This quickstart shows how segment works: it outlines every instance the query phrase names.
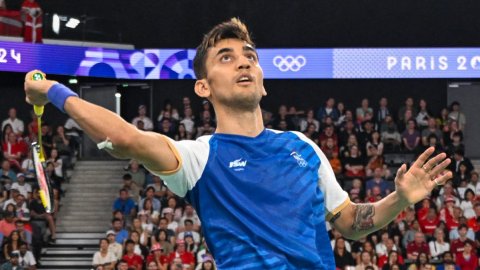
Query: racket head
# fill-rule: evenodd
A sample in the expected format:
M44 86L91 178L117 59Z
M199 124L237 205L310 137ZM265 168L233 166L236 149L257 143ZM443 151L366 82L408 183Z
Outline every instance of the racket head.
M37 180L39 187L39 192L42 203L47 213L54 213L53 202L53 191L50 184L49 179L45 172L45 164L41 160L40 155L41 151L40 147L38 143L34 142L31 146L32 150L32 154L36 175Z

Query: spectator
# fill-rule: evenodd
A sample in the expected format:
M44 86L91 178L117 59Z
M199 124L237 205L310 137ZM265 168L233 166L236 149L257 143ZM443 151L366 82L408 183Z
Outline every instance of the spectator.
M369 108L369 101L367 98L363 98L361 102L361 106L356 109L356 118L357 124L361 124L365 119L366 114L368 113L373 115L373 110L370 106Z
M148 256L149 252L148 248L140 242L140 234L138 231L132 230L130 233L130 238L134 243L135 244L134 248L134 252L139 255L143 258L147 258L145 257Z
M422 253L429 254L429 250L428 246L425 241L425 237L423 233L419 231L415 233L415 236L414 241L410 242L407 246L407 258L410 260L417 260L421 252Z
M184 231L180 232L178 235L178 239L180 239L184 240L185 236L186 235L188 234L192 236L194 240L195 243L198 244L200 243L200 235L194 229L193 221L190 219L184 219L184 228L183 226Z
M145 171L140 165L138 161L134 159L132 159L129 164L129 168L128 173L131 175L132 179L140 189L144 188L145 186L146 181L145 176Z
M28 270L19 265L19 254L17 253L13 253L8 257L8 261L3 264L2 265L0 269L1 270Z
M345 171L345 176L349 178L359 178L363 179L365 176L365 162L358 149L358 146L354 145L349 148L348 157L345 158L343 162Z
M18 253L19 257L19 265L29 270L34 270L36 269L36 265L37 263L34 256L32 252L28 250L28 246L27 243L23 242L19 244L19 249L18 251L14 251L14 253Z
M41 127L42 141L42 145L44 153L47 155L51 152L51 150L53 147L53 137L51 129L47 122L43 122Z
M349 141L351 136L355 137L355 141L357 139L356 136L357 131L353 122L354 121L348 120L342 128L340 128L340 131L338 139L338 144L342 146L346 145Z
M18 194L15 198L16 208L16 219L22 220L22 221L26 222L30 221L30 211L28 207L27 208L27 203L25 202L25 198L22 194Z
M8 237L5 242L4 240L3 248L4 258L8 260L10 259L10 255L15 251L18 251L20 247L21 243L23 243L23 242L20 238L18 231L14 230L8 235Z
M63 126L58 126L56 130L56 134L52 137L53 148L57 149L58 153L58 157L59 155L64 161L68 162L70 158L71 154L70 141L70 137L65 134L65 130ZM58 175L61 176L63 175Z
M142 218L144 215L145 219L142 222L142 226L152 226L152 223L157 224L158 224L158 220L160 215L159 212L154 210L152 200L148 198L145 198L143 202L142 208L144 209L138 213L139 217L142 213Z
M138 108L138 116L137 116L132 120L132 124L135 126L137 126L137 122L140 121L142 121L144 125L144 130L148 131L152 131L153 129L153 123L151 119L146 115L147 113L147 107L144 105L140 105Z
M367 196L370 196L372 192L372 188L376 186L380 188L381 196L384 197L388 194L390 193L391 188L389 183L384 180L383 176L384 172L382 168L377 168L374 170L373 177L369 180L368 180L366 184L366 188Z
M32 244L32 232L28 230L25 230L25 224L23 220L17 219L15 222L16 229L18 232L21 240L29 245Z
M50 154L50 158L45 162L50 163L51 163L54 165L55 175L59 177L63 178L64 175L63 170L64 166L62 165L64 164L62 159L59 157L58 150L54 148L54 149L51 150Z
M468 219L469 219L475 216L475 213L473 207L476 201L475 198L475 194L472 189L466 189L464 195L464 199L460 204L460 208L462 209L464 217Z
M387 261L387 257L391 250L397 251L397 249L394 243L393 239L390 238L388 233L389 232L385 231L381 234L381 242L377 243L375 248L377 256L379 256L378 264L379 268L383 266L379 263L383 260L385 262Z
M464 246L463 252L457 253L456 256L456 264L463 270L476 270L478 266L479 262L478 263L478 258L473 250L474 246L469 242L466 242Z
M0 176L2 176L4 180L5 183L8 178L10 186L9 185L8 190L11 188L12 181L15 182L17 181L16 175L14 171L11 168L10 162L7 160L3 160L1 163Z
M115 261L121 260L123 251L123 246L115 241L116 235L115 231L111 230L109 230L106 232L106 236L108 241L108 252L114 255L115 259Z
M458 150L465 151L465 147L462 141L463 140L462 135L460 132L453 132L455 133L451 134L451 139L449 143L446 147L446 152L448 155L449 156L453 156L456 151Z
M175 232L176 226L175 229L169 228L170 223L169 219L164 216L165 217L160 218L159 225L158 230L159 228L159 232L158 233L163 230L167 233L167 236L166 241L171 241L172 244L176 243L175 242ZM172 210L170 210L172 208L166 208L163 210L168 209L170 209L166 211L163 211L165 215ZM169 247L161 243L164 248L166 249Z
M373 131L370 139L366 144L366 152L368 157L370 157L374 155L373 150L371 147L376 147L375 155L376 154L382 157L383 153L383 150L384 146L382 141L381 140L380 133L377 131Z
M320 134L319 139L319 143L320 147L325 147L325 145L327 141L327 139L332 138L335 143L338 142L337 136L334 131L334 127L332 125L328 125L327 127L326 125L322 133Z
M431 269L432 269L432 265L429 262L429 257L428 253L421 251L418 255L416 259L415 258L415 263L410 265L408 268L408 270L421 270L426 269L424 270Z
M186 206L185 204L185 209L182 217L180 220L180 224L184 224L184 222L188 219L192 221L193 223L193 225L192 230L198 232L200 231L200 228L201 224L200 219L197 214L195 210L192 205L188 204ZM195 241L198 242L200 241Z
M431 113L427 107L427 103L424 99L420 99L419 104L419 110L417 115L416 116L416 121L418 125L420 130L427 127L428 125L428 119L432 118L432 114Z
M132 176L130 173L126 173L128 174L124 174L122 178L123 180L123 182L122 189L126 189L128 191L129 197L133 199L135 202L140 196L140 187L133 181Z
M144 262L141 256L135 253L134 254L135 243L131 239L127 239L125 243L125 251L122 260L126 262L129 268L131 267L133 269L138 270L142 270L143 268L143 264Z
M378 123L382 123L386 117L386 116L391 114L389 109L388 106L388 100L386 97L382 97L379 101L379 108L377 109L375 121Z
M474 210L475 216L469 219L467 223L468 227L474 231L476 234L479 230L480 232L480 202L476 202L474 206Z
M174 140L178 141L185 140L191 140L192 138L192 137L191 133L187 132L186 128L185 128L184 124L180 124L179 123L177 132L174 136Z
M401 107L400 108L398 111L398 118L399 122L405 121L409 118L405 119L405 112L408 110L410 110L412 116L417 114L414 105L414 101L412 97L408 97L405 101L405 105Z
M79 150L82 139L82 133L83 131L76 121L71 118L68 118L64 125L65 133L70 139L70 146L72 153L76 156Z
M118 210L122 212L126 217L132 217L136 216L136 212L135 203L132 198L131 199L128 195L128 191L125 189L120 189L119 192L119 197L114 201L113 206L113 211Z
M416 124L414 120L410 119L411 120L408 120L407 128L402 134L402 136L403 146L406 152L412 153L416 153L418 152L421 139L420 134L416 129Z
M22 155L23 155L24 146L20 143L17 140L17 138L13 132L8 134L8 138L7 142L3 143L3 155L5 159L9 161L13 168L14 167L18 172L21 168L21 163L20 165Z
M152 245L152 247L148 256L146 260L148 266L151 262L157 263L156 264L156 266L159 266L161 270L166 269L166 268L168 264L168 257L163 253L163 249L161 245L162 244L157 243Z
M104 238L100 239L99 244L100 250L95 253L93 257L92 265L95 267L102 266L104 270L112 270L115 268L116 260L117 260L115 256L112 252L109 251L109 243L107 239Z
M468 186L468 188L472 189L478 198L479 195L480 197L480 186L479 175L477 172L473 171L470 174L470 180Z
M429 208L427 213L424 219L420 219L419 221L422 231L426 236L430 238L433 237L434 232L435 230L438 226L440 222L437 212L435 208Z
M322 122L324 121L325 117L329 116L335 121L337 121L339 119L340 115L338 110L335 106L335 99L330 97L330 99L329 97L325 103L325 106L319 108L319 110L317 112L317 119Z
M121 220L117 218L113 218L112 223L112 229L115 233L115 239L117 243L122 244L128 237L128 231L123 228L123 225Z
M192 109L190 107L184 109L184 116L182 120L181 119L180 124L183 124L185 128L187 133L191 135L190 136L194 137L195 133L195 120L194 118Z
M449 112L447 108L442 108L438 117L436 118L437 126L443 129L444 126L448 126L449 122L449 118L448 116Z
M200 269L203 270L215 270L217 269L214 263L213 257L211 255L207 255L203 257L203 261Z
M382 137L382 141L384 145L384 151L390 153L395 152L399 152L400 148L401 140L401 136L399 132L392 126L390 126L386 131L382 132L381 137Z
M456 150L454 154L453 159L450 166L450 170L456 174L458 174L460 171L460 164L463 163L466 167L466 172L469 173L473 170L473 166L470 160L471 159L466 158L464 152L460 150Z
M165 229L159 229L159 230L156 237L155 238L156 242L160 244L161 245L163 254L170 254L172 251L173 253L173 248L174 248L172 244L169 240L169 235L168 237L169 232ZM166 226L161 224L160 226L165 227L163 226ZM174 237L174 232L173 235ZM174 238L173 236L172 239Z
M300 131L303 132L307 131L307 128L311 125L313 125L314 129L315 132L319 132L320 127L320 123L318 120L314 118L314 110L312 109L308 109L307 112L306 117L301 120L300 123Z
M13 183L11 187L13 189L14 189L18 190L20 194L21 194L28 200L30 200L31 199L32 191L31 185L25 182L25 176L23 173L19 173L15 176L17 177L17 182Z
M459 253L463 252L465 244L465 243L469 242L475 249L476 245L475 242L467 237L468 228L465 224L461 224L458 228L458 235L459 235L458 239L451 240L450 247L451 247L451 251L454 255L455 257L457 253Z
M24 129L24 122L18 118L17 117L17 112L15 108L10 108L8 112L8 118L3 121L2 124L2 131L8 123L11 127L13 132L17 137L21 137L23 135Z
M401 270L405 269L403 263L400 263L400 260L401 256L397 251L393 251L393 250L389 252L387 261L381 266L379 263L379 267L383 267L382 268L382 270L391 270L396 269Z
M434 135L437 139L437 143L438 141L442 146L443 144L443 139L442 132L438 129L437 124L434 118L429 118L428 121L427 126L426 128L422 130L421 135L422 139L422 143L425 147L429 145L428 139L430 135Z
M32 155L32 151L28 151L27 153L27 157L22 161L21 168L21 172L24 174L28 181L29 180L35 180L36 175L35 174L35 169L33 160Z
M4 236L8 236L11 235L12 232L16 230L15 221L15 213L10 211L6 211L3 215L4 219L0 220L0 234Z
M430 241L429 244L429 250L433 260L439 260L443 257L444 253L445 253L450 251L450 245L449 243L445 241L445 235L444 231L440 228L436 228L435 231L434 236L434 240Z
M0 10L5 10L6 8L5 0L0 0Z
M355 270L364 270L368 268L366 267L372 267L372 269L377 270L378 270L378 267L372 262L372 258L369 252L364 250L364 251L361 252L361 256L360 263L356 265Z
M181 259L181 263L185 265L185 264L190 265L190 269L194 268L195 259L193 255L189 252L185 250L185 241L180 239L179 238L176 242L176 247L175 251L169 254L168 258L169 262L173 262L175 258L179 258Z
M342 237L338 237L340 238L335 239L334 249L333 250L335 261L337 268L339 268L343 269L346 267L350 267L355 265L355 262L350 252L348 252L345 248L345 239Z
M159 212L160 212L161 208L161 204L159 200L154 197L155 192L155 188L154 188L150 186L149 188L148 186L145 192L146 197L142 199L139 204L139 209L140 211L143 210L143 206L145 199L150 199L153 205L153 210Z
M32 193L32 199L30 203L31 217L31 221L34 222L39 222L43 225L45 223L47 224L50 231L50 241L51 243L55 243L56 239L56 228L54 219L51 213L47 213L42 203L39 195L39 191L38 189L34 189Z
M451 105L451 110L449 114L448 115L449 120L453 120L458 122L459 128L460 130L464 130L466 122L466 118L464 114L460 111L460 104L458 101L454 101Z

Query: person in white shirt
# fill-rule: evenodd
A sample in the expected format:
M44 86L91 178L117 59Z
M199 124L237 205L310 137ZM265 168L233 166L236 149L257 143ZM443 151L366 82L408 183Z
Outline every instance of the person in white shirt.
M109 244L108 247L108 251L115 255L116 260L120 260L122 259L123 251L123 247L121 244L117 243L115 239L116 235L115 231L111 230L110 230L106 232L106 236L108 240Z
M17 176L17 182L14 182L12 185L12 189L14 189L18 190L20 194L22 194L25 198L29 200L31 199L31 195L32 189L31 185L25 182L25 174L21 173L18 173Z
M198 244L200 243L200 234L193 230L193 221L189 219L187 219L184 221L185 231L179 233L178 235L178 239L184 239L186 235L188 235L192 236L195 243Z
M115 256L112 252L109 251L109 244L107 239L104 238L99 240L100 250L94 254L92 264L94 267L103 266L103 269L108 270L113 270L115 266L115 264L117 260Z
M23 242L19 245L19 250L13 252L19 254L19 266L21 266L25 269L36 269L36 264L37 264L34 256L32 252L28 250L27 243Z
M144 125L144 127L143 125L144 130L149 131L153 130L153 124L152 120L148 117L146 116L147 108L145 105L140 105L138 109L139 116L135 117L132 121L133 126L137 126L138 121L142 121Z
M450 244L447 242L445 242L444 237L445 237L444 232L441 228L436 228L434 234L435 240L429 242L429 246L430 254L433 258L438 259L442 258L443 254L444 253L450 251Z
M17 118L17 113L15 108L10 108L9 112L8 113L9 117L2 122L2 130L8 124L10 124L12 127L13 131L17 136L21 136L23 134L24 130L24 122L21 120Z
M473 171L471 173L470 182L467 186L467 188L469 188L473 190L475 194L480 194L480 186L479 175L477 172Z

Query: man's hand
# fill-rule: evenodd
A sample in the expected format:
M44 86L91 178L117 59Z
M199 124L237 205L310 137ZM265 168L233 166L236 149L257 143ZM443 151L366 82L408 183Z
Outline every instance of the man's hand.
M432 190L437 186L443 185L452 177L452 173L446 170L447 166L450 164L451 160L447 158L445 153L439 154L429 160L435 149L431 147L421 154L408 171L405 169L407 168L405 164L402 165L398 171L395 181L396 191L399 197L405 204L405 206L416 203L424 198L431 193Z
M33 74L37 73L41 73L45 75L44 73L38 70L34 70L27 73L25 78L24 89L26 93L26 102L33 105L43 106L48 103L47 93L51 86L57 83L56 81L46 80L40 80L36 81L32 79Z

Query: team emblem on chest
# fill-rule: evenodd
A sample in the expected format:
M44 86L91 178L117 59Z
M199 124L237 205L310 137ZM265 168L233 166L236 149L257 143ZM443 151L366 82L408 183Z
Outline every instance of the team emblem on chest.
M289 155L291 156L295 159L300 167L305 167L309 164L308 163L305 159L303 159L301 155L294 151Z

